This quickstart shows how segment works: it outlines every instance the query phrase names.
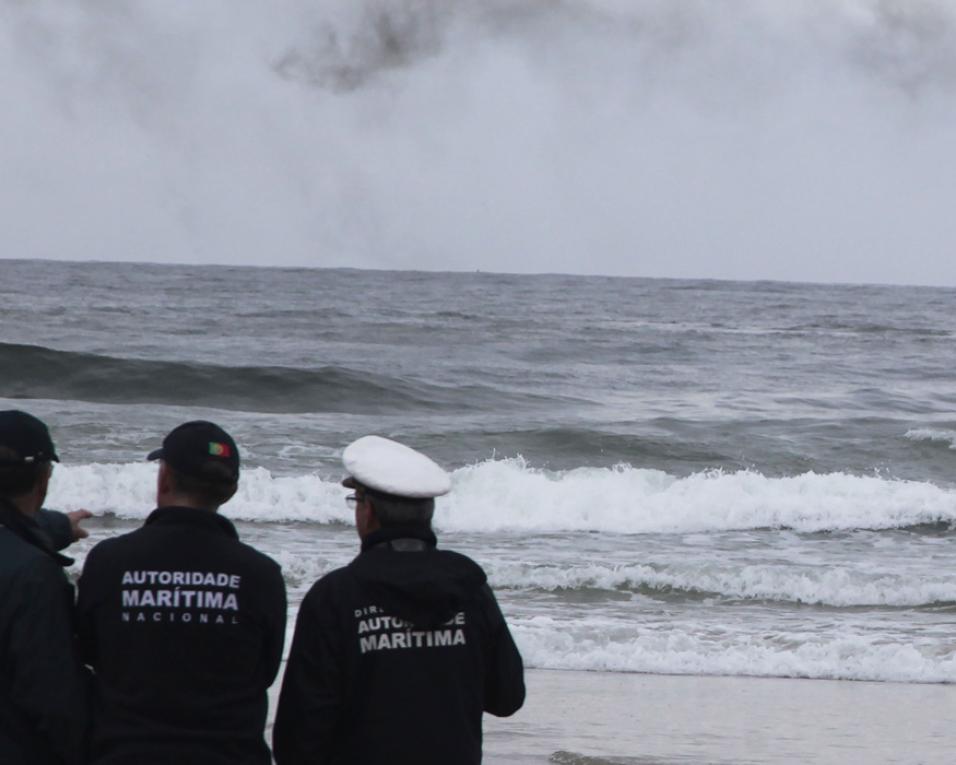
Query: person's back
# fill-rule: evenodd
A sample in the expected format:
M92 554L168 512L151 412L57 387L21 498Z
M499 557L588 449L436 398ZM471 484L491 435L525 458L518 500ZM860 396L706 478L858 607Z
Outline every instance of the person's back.
M81 644L85 659L95 670L92 763L204 763L269 763L272 759L263 738L268 691L281 661L286 613L285 589L278 564L239 540L233 524L210 508L169 501L184 493L164 493L162 487L176 454L161 454L159 505L141 529L101 543L89 553L80 582L78 608ZM224 432L205 438L233 455L236 447Z
M0 412L0 761L5 765L57 765L81 761L86 719L85 693L73 641L73 590L61 568L72 561L57 554L37 521L50 474L50 462L58 459L45 426L30 415L16 411Z
M399 532L378 532L367 538L362 553L352 563L320 580L305 598L299 612L297 659L310 650L305 641L321 647L326 640L338 642L339 652L314 657L341 678L344 696L340 710L332 712L338 723L321 745L332 754L329 763L477 763L481 761L482 712L511 715L523 702L522 667L505 622L480 567L465 556L435 548L428 532L406 529ZM285 677L289 687L283 702L283 715L310 714L308 696L301 700L294 688L302 662L296 660ZM327 728L329 710L313 709L305 725L319 731ZM396 551L389 545L392 539L425 541L425 547L418 551ZM279 746L285 732L282 721L275 728L277 757L282 762Z
M346 450L346 464L354 476L344 483L356 490L356 523L362 540L361 553L347 566L330 573L315 583L300 607L274 728L275 756L279 765L400 763L474 765L481 761L482 714L511 715L524 701L523 664L481 568L466 556L438 549L430 525L434 496L447 490L445 474L427 458L395 443L372 437L358 441ZM367 446L385 462L407 458L411 472L391 483L374 458L367 470L349 463L352 450Z

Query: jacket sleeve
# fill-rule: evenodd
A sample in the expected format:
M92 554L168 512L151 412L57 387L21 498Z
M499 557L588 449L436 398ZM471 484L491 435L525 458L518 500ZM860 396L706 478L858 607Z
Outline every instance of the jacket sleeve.
M287 597L285 584L280 568L276 566L270 581L270 586L267 595L266 605L268 617L267 634L265 645L265 664L267 681L270 686L276 679L281 663L284 646L287 620Z
M65 582L62 570L51 560L44 558L26 569L18 578L17 586L18 600L17 612L10 626L7 647L9 652L10 682L9 695L40 741L45 741L57 763L80 763L85 740L87 716L85 688L74 645L72 623L72 588Z
M486 584L481 594L481 600L489 632L487 647L484 704L485 711L500 717L513 715L524 704L525 690L522 659L493 593Z
M95 669L97 665L96 644L96 611L98 599L97 591L100 587L99 583L101 579L99 560L99 547L105 543L101 542L89 552L84 563L82 572L77 583L76 623L77 639L80 657L83 663Z
M68 516L63 512L45 509L41 509L35 517L37 524L46 535L52 543L54 549L58 551L66 548L74 541L72 525Z
M324 765L330 762L335 754L344 716L345 696L343 685L343 661L342 638L336 631L336 616L320 581L304 599L300 608L278 704L273 733L273 750L277 765Z

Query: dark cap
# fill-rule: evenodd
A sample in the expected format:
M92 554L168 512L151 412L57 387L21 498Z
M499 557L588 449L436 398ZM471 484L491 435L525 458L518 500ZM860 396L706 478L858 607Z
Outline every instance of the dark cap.
M42 421L25 412L17 410L0 411L0 446L12 452L17 456L9 455L0 459L0 464L9 465L31 464L40 462L59 461L47 427Z
M199 479L208 479L209 475L205 470L208 465L217 464L227 466L232 482L238 480L240 463L238 449L232 437L217 425L206 421L191 421L176 427L164 438L162 447L149 453L147 459L152 460L161 459L182 473Z

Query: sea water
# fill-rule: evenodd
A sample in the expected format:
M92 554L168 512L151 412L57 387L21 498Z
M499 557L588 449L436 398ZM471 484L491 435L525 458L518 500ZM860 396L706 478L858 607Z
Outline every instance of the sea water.
M98 515L92 540L75 547L79 568L91 542L136 527L154 506L155 466L144 459L168 430L186 419L213 419L234 434L243 456L239 494L221 511L239 524L241 536L281 562L290 592L290 629L301 597L316 578L351 559L358 549L339 459L344 445L370 432L398 439L430 454L452 473L453 491L439 501L435 521L441 545L472 555L485 567L528 666L536 669L946 684L956 682L956 290L909 287L682 281L587 277L91 264L5 261L0 263L0 406L27 409L50 423L60 455L47 505L65 510L87 507Z

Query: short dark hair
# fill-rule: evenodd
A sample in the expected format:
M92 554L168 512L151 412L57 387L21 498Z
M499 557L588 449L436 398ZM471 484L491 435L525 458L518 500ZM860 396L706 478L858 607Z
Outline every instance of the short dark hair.
M49 465L49 461L40 461L28 463L18 462L20 455L10 448L0 446L0 496L8 498L15 498L29 493L37 484ZM17 459L16 464L10 464Z
M399 497L365 489L366 496L371 502L375 515L382 527L388 527L414 525L425 525L430 526L434 511L435 502L433 498L411 498Z
M187 495L198 504L206 507L215 508L227 502L235 494L238 484L228 466L217 463L208 463L202 466L203 477L183 473L168 463L164 461L174 490L178 493Z

